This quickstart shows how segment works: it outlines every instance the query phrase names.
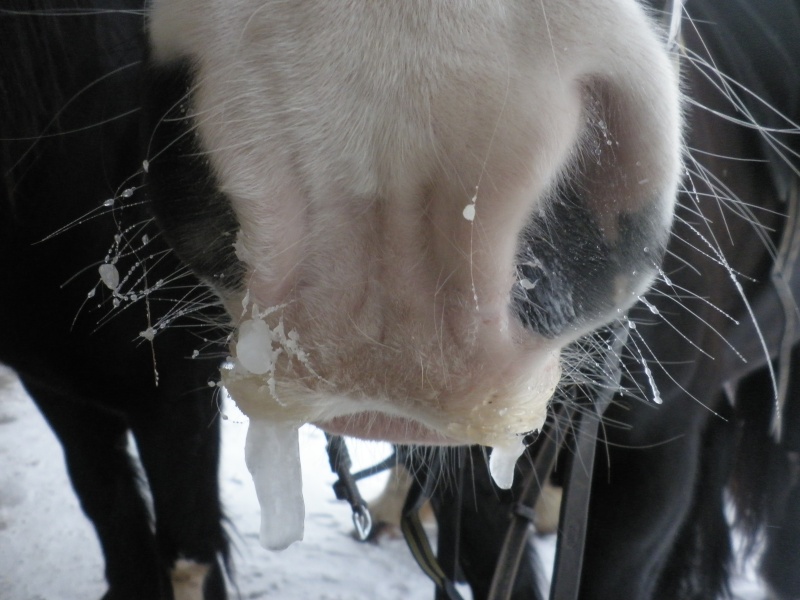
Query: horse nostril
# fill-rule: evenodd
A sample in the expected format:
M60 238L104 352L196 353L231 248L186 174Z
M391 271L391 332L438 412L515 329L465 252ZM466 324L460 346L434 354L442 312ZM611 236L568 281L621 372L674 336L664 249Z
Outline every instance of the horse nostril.
M610 320L634 303L650 284L662 259L668 237L676 191L680 144L673 131L660 129L653 121L658 117L653 108L618 83L595 79L586 84L584 126L572 155L554 187L547 195L522 232L516 259L517 281L512 290L512 305L525 326L547 338L576 337ZM650 137L642 142L642 130L650 131Z
M512 291L512 300L516 313L526 327L549 339L561 336L575 337L614 317L633 303L649 284L663 256L665 235L658 227L651 214L657 207L631 213L617 213L614 236L609 236L580 193L569 188L558 193L548 208L547 214L534 217L526 228L517 258L517 281ZM555 233L548 223L559 222L559 233Z

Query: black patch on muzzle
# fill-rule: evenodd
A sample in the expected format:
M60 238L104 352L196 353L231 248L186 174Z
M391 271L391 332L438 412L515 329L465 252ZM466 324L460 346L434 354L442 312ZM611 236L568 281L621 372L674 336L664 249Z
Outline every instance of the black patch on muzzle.
M189 266L195 273L218 289L236 290L242 287L244 267L237 257L233 246L239 226L229 201L219 189L214 175L209 166L207 150L200 146L192 113L191 87L193 80L192 72L187 62L177 62L162 66L149 66L144 77L143 104L143 135L145 155L149 162L145 179L154 214L168 241L183 262Z
M655 212L659 203L647 204L648 208L634 213L621 212L616 217L616 231L606 234L580 194L572 190L560 192L543 213L533 217L523 233L517 260L518 282L512 291L512 304L523 323L542 336L552 339L565 334L581 334L616 317L619 309L626 309L636 301L635 290L641 288L641 282L651 277L665 253L666 234L653 224L658 222Z

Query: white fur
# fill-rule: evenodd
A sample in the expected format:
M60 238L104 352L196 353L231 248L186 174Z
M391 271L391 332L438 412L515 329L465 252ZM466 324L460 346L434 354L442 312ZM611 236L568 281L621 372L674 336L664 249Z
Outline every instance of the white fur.
M341 397L340 404L309 411L308 418L373 410L414 417L441 432L460 420L458 440L487 442L483 427L525 431L540 426L558 374L552 358L569 339L546 340L526 332L509 311L509 293L514 283L514 258L521 228L581 149L580 139L594 108L586 106L599 97L615 145L602 163L615 169L591 190L598 204L615 203L615 210L631 210L658 201L665 232L670 222L680 166L680 116L677 77L662 41L634 0L154 0L150 32L156 59L189 58L197 69L192 108L213 169L242 226L236 251L249 267L249 298L262 307L286 304L280 315L311 357L314 374L287 360L275 374L284 397L314 405ZM501 417L525 402L524 423ZM463 218L465 206L473 203L475 220ZM609 213L608 236L614 236L614 213ZM229 307L239 307L242 298L227 298Z

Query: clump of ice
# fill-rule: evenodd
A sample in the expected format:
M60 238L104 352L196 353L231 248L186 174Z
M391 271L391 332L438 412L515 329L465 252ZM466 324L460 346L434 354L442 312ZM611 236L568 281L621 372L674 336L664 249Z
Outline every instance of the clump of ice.
M274 381L276 362L282 353L290 359L298 360L311 374L318 377L311 365L309 357L300 344L299 334L293 328L286 332L283 317L279 317L276 326L272 327L264 320L285 307L287 305L280 305L262 310L252 302L250 318L246 318L241 321L238 328L236 346L236 364L247 372L256 375L269 375L265 380L269 385L271 393L275 396ZM250 303L249 290L242 301L243 315L247 314Z
M474 221L476 213L476 208L478 192L478 185L475 188L475 193L468 204L463 208L462 215L464 219L471 222Z
M238 361L250 373L261 375L274 370L275 351L273 351L271 332L265 321L258 319L251 319L240 322L236 351Z
M223 370L222 375L231 396L251 419L248 431L245 451L246 463L253 478L261 511L260 543L267 549L282 550L303 537L304 503L302 492L302 475L299 454L298 430L304 419L304 408L282 403L276 391L276 364L280 357L300 362L313 374L308 355L300 346L299 334L293 329L286 331L283 318L273 314L284 306L278 306L262 310L250 301L247 293L242 304L244 317L251 306L250 314L239 323L231 369ZM272 317L272 326L266 319Z
M277 422L260 419L251 419L246 437L245 460L253 479L261 511L260 542L264 548L272 550L283 550L293 543L303 539L305 510L302 489L302 474L299 450L298 424L287 422Z
M117 269L112 263L103 263L98 267L99 274L102 281L110 290L114 290L118 289L120 277Z
M513 483L515 468L517 461L526 448L521 437L515 437L505 443L495 445L492 450L489 461L490 474L496 485L502 489L510 489Z

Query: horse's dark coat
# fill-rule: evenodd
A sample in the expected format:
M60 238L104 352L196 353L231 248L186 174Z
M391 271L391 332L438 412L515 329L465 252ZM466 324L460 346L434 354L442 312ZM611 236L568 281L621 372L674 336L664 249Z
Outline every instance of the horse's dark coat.
M732 86L744 106L738 111L718 89L721 79L710 69L683 62L688 93L690 97L688 145L696 162L709 173L710 186L694 164L680 206L662 277L647 300L660 313L656 317L645 304L633 308L629 316L637 325L623 359L628 373L623 383L639 393L615 397L599 441L580 599L716 599L724 593L733 564L726 490L730 490L739 522L752 537L765 540L761 572L775 599L800 599L800 347L795 343L780 443L774 440L772 426L775 394L762 343L723 259L730 264L748 297L775 366L786 319L770 278L775 250L787 225L790 195L798 192L800 100L800 3L781 0L764 2L697 0L686 3L694 23L684 22L683 42L688 55L704 58L780 112L782 116L739 87ZM461 535L462 566L477 598L485 598L500 533L466 517ZM464 511L491 512L484 504L497 505L496 495L483 481L476 508L472 488L463 493ZM541 593L529 585L531 561L526 562L514 598L539 598ZM654 407L651 383L643 371L642 356L647 358L664 405ZM768 141L754 130L729 119L780 130ZM436 500L441 519L447 523L453 502ZM797 299L800 264L788 272ZM497 509L509 506L505 498Z
M219 444L218 410L206 381L215 375L216 361L190 360L193 350L211 351L202 339L179 327L158 331L152 346L137 334L166 314L196 281L188 278L149 294L150 322L142 300L133 307L124 302L111 316L111 291L99 283L98 268L119 230L143 222L125 233L127 250L117 264L122 279L131 268L133 281L147 272L138 289L173 277L178 267L152 225L138 195L123 199L122 190L138 183L132 177L141 167L138 126L138 81L144 46L143 15L112 11L143 8L141 1L100 2L101 14L55 17L46 11L89 6L84 2L4 2L0 9L0 170L4 175L0 194L0 313L2 317L0 360L15 369L63 445L69 473L83 509L96 528L105 558L110 600L172 598L169 570L179 557L212 565L206 598L226 598L221 564L228 554L218 495L217 469ZM154 506L155 529L126 448L128 430L134 435ZM132 208L96 211L106 199L114 198ZM47 237L85 215L95 215L51 238ZM157 388L154 384L156 367L160 376ZM7 11L27 11L27 16Z
M147 156L159 156L149 168L147 182L149 194L160 201L152 203L152 209L159 225L179 258L198 275L217 289L225 288L236 289L242 285L243 267L235 254L233 242L239 227L230 204L218 187L192 129L192 122L182 117L186 110L184 96L192 81L190 66L183 61L166 67L147 68L144 84L146 90L142 107L142 129L148 140Z

